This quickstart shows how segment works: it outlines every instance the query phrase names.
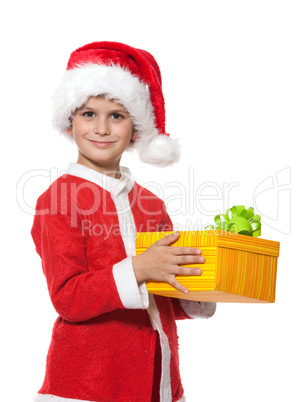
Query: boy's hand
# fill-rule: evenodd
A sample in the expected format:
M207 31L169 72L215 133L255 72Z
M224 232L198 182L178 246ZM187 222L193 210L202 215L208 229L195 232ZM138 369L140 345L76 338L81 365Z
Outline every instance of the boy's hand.
M168 235L152 244L146 251L139 255L132 257L133 266L136 278L138 283L148 280L151 280L167 282L180 291L186 294L190 291L178 282L175 275L201 275L202 271L200 268L191 268L180 266L186 264L203 264L205 259L201 254L201 250L190 247L169 247L178 240L181 233L177 232L172 234Z

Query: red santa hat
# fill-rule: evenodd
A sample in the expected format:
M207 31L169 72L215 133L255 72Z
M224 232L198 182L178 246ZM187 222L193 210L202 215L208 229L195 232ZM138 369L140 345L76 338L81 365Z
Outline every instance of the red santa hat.
M64 77L54 96L54 106L53 123L55 128L65 134L71 123L71 118L76 109L85 104L89 97L103 95L120 103L128 110L137 133L138 139L129 146L137 150L141 161L159 166L166 166L178 161L180 154L178 142L165 133L165 109L162 89L161 74L157 63L151 54L144 50L138 49L118 42L94 42L77 49L71 54Z

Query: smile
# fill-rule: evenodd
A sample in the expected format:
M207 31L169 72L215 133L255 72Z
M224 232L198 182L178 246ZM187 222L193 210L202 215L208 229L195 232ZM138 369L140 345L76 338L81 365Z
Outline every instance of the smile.
M93 145L99 148L105 148L110 146L115 143L111 141L101 141L89 140Z

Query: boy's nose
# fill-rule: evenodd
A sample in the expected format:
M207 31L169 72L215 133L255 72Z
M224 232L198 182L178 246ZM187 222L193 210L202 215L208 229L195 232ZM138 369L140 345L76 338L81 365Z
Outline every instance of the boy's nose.
M105 118L100 118L96 120L94 128L94 133L100 135L109 135L110 133L110 126Z

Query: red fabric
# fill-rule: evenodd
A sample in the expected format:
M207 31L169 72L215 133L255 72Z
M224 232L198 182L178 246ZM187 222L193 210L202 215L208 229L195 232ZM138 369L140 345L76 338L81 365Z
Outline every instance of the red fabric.
M32 235L38 253L42 259L42 265L52 302L59 315L54 325L52 338L47 358L45 380L39 392L68 398L99 402L122 401L150 401L152 390L156 352L156 332L152 327L146 310L125 309L121 302L112 273L112 266L127 257L120 233L115 207L109 193L95 184L73 176L67 175L58 179L38 200L32 231ZM171 229L171 222L166 212L163 202L147 190L135 184L129 197L137 231L161 231ZM171 352L171 380L173 400L178 400L183 393L179 372L177 335L175 317L182 318L184 314L177 301L161 297L155 297L164 331L168 336ZM84 230L84 221L91 222L91 230ZM96 198L100 196L100 204L96 205Z
M154 365L154 371L153 382L152 393L151 402L160 402L160 391L161 371L161 367L162 363L161 352L160 342L158 334L156 334L156 347Z
M117 64L124 68L128 69L132 74L138 76L139 80L148 84L150 88L150 97L155 113L157 129L160 134L165 134L165 110L160 69L155 59L151 54L144 50L135 48L125 44L116 42L110 42L104 41L91 43L79 48L72 53L68 62L67 69L69 70L81 65L89 63L110 65L111 64Z

